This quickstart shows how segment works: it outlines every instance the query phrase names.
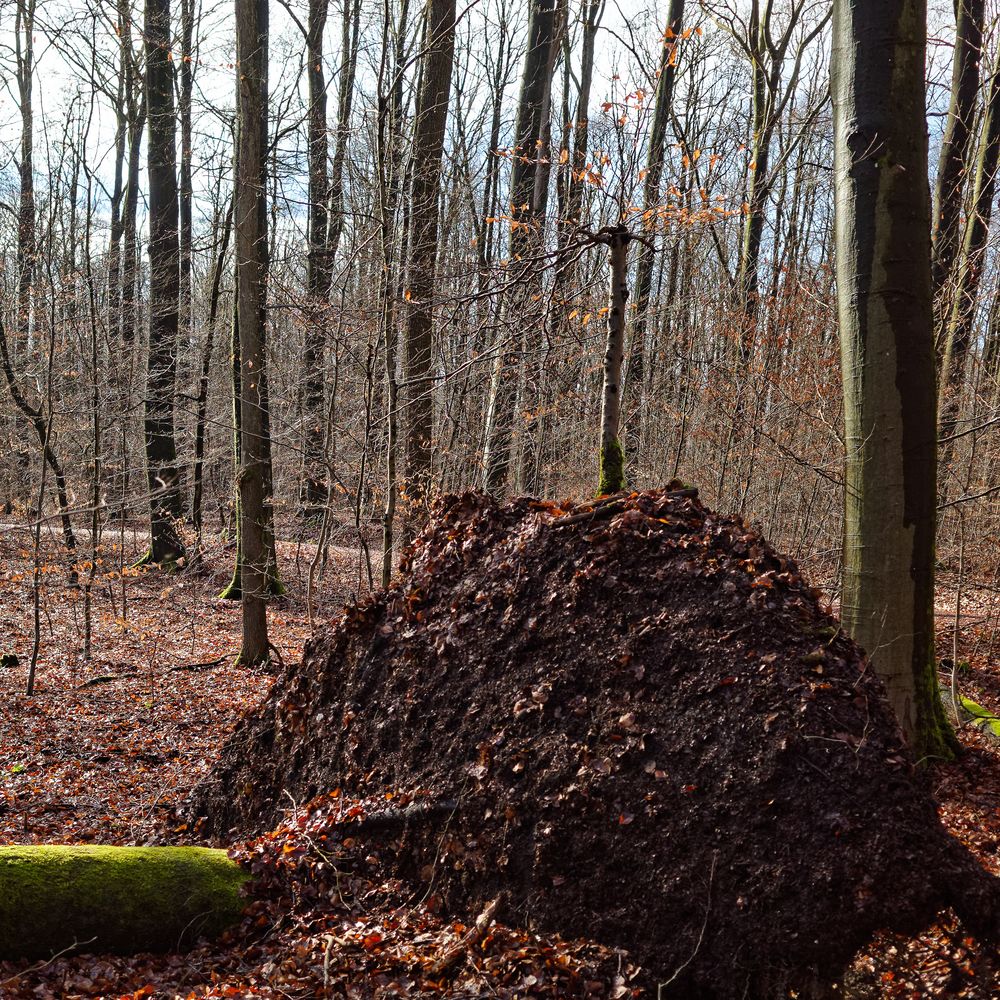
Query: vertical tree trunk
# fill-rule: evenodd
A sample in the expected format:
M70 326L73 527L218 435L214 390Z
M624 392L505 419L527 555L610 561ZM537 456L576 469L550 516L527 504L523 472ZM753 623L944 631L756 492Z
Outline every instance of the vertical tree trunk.
M179 178L179 247L180 259L179 338L180 364L185 365L185 359L193 346L194 316L192 259L193 249L193 193L192 160L193 151L192 110L195 59L194 36L195 0L181 0L181 34L179 112L181 131ZM182 375L180 383L185 384L186 380Z
M309 0L307 31L307 72L309 95L308 136L309 198L309 242L306 283L307 297L305 340L303 358L302 399L304 474L300 489L302 512L313 517L326 501L328 494L323 447L325 385L324 370L326 310L332 271L329 249L329 200L327 107L323 41L328 9L328 0Z
M619 435L621 413L622 375L628 284L627 249L631 234L625 226L618 226L609 232L606 237L609 248L610 282L609 310L607 314L607 336L603 370L603 384L600 435L598 496L625 490L624 460Z
M950 757L954 743L939 698L934 649L934 563L936 480L935 376L924 66L926 43L926 0L883 0L877 5L835 0L832 90L834 100L837 286L845 405L846 473L842 616L845 627L867 651L885 686L906 738L918 758Z
M149 348L144 425L150 508L150 548L143 561L171 564L183 556L185 551L176 526L182 514L174 428L174 401L177 361L179 278L178 197L176 166L173 64L171 57L170 0L146 0L145 15L146 75L146 96L148 127L149 249Z
M653 230L657 221L656 208L660 205L662 176L665 157L667 128L671 112L679 51L685 13L685 0L671 0L658 71L657 86L643 184L643 207L648 229ZM634 319L624 393L633 414L626 424L628 451L635 455L639 444L639 404L645 377L645 353L647 336L653 313L649 305L655 261L653 245L643 242L639 247L635 287L636 291Z
M525 317L520 314L526 301L521 286L531 263L525 259L535 242L535 221L534 202L538 144L542 136L543 116L551 83L557 22L557 0L531 0L527 48L525 57L515 130L515 148L510 179L510 265L508 271L513 289L508 301L507 317L521 329ZM517 383L518 343L510 329L501 330L494 361L486 420L486 440L483 483L487 493L500 494L506 489L510 465L512 430Z
M350 131L350 123L354 97L360 27L361 0L344 0L341 39L341 68L338 92L338 104L334 151L330 169L329 188L329 221L328 250L331 267L338 251L344 227L344 186L343 177Z
M934 201L932 278L939 328L946 321L947 311L942 304L947 280L953 274L960 246L962 211L966 187L967 170L979 89L985 0L955 0L956 32L950 105L939 159Z
M409 507L407 523L409 529L419 519L429 491L433 448L433 304L438 246L440 176L450 95L454 50L456 0L429 0L425 25L420 87L416 102L413 146L410 220L411 232L407 281L408 306L405 331L405 367L407 382L405 492Z
M209 310L206 326L206 337L203 351L196 407L194 465L193 469L192 520L200 543L203 520L203 478L210 368L221 294L221 284L231 235L234 206L231 198L224 220L216 254L216 259L210 295Z
M989 242L989 234L1000 156L1000 54L991 78L989 94L982 120L982 131L976 158L974 186L971 210L965 231L948 321L939 338L939 385L941 410L939 422L939 437L948 439L955 430L968 350L971 345L980 284ZM946 444L941 457L943 466L947 466L951 453L951 444Z
M268 0L236 0L237 61L239 66L238 111L240 119L236 166L241 183L237 186L235 213L238 312L239 318L241 459L238 479L241 556L240 570L243 619L242 647L237 661L245 666L269 661L270 653L266 615L269 581L268 508L272 501L267 487L270 476L270 445L267 412L266 349L266 287L268 267L266 179L268 88Z
M17 341L14 352L30 347L31 332L32 293L36 248L33 154L34 137L33 132L34 26L35 0L18 0L15 18L15 32L17 83L21 120L21 134L19 168L20 193L19 198L17 255L18 291Z

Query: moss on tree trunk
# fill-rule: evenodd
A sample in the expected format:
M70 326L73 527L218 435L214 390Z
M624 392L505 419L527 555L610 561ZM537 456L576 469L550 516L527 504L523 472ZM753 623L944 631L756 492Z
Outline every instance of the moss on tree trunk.
M0 960L45 959L67 949L128 954L141 952L179 950L192 944L200 937L214 937L237 922L244 906L240 891L249 877L221 850L190 847L0 846Z

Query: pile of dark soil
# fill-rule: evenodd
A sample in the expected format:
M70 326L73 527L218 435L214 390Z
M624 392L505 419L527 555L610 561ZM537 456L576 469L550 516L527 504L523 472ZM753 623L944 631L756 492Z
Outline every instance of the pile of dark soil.
M934 802L905 748L877 678L793 564L739 520L714 514L681 488L559 506L523 498L503 506L477 493L447 498L405 558L396 586L355 607L307 645L303 664L289 667L260 711L243 721L192 807L215 837L267 828L288 804L337 787L356 795L406 791L458 806L424 810L405 835L410 875L431 883L449 908L475 913L503 891L509 900L508 921L624 946L672 996L757 997L822 994L875 929L916 930L949 904L983 934L996 929L996 886L940 825Z

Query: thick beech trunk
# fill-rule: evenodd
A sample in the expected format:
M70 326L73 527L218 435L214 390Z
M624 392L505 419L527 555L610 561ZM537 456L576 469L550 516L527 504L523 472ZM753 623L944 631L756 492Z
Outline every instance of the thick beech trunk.
M884 684L905 736L919 759L950 757L955 742L942 710L936 678L933 605L936 486L935 372L924 68L926 41L926 0L886 0L876 5L837 0L834 4L834 51L832 89L834 103L837 278L845 409L846 471L842 618L847 631L866 649Z

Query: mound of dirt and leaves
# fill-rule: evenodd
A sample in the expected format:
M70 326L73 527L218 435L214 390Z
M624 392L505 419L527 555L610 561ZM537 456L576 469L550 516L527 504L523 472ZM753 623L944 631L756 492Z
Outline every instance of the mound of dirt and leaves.
M288 668L262 706L243 721L190 806L206 833L221 837L267 829L287 805L338 788L353 796L418 796L398 817L399 872L427 886L451 912L475 915L503 898L511 922L625 947L672 996L822 995L875 930L917 931L950 904L972 930L991 936L996 928L996 884L941 826L934 801L902 743L878 679L792 563L738 519L716 515L701 505L694 491L680 487L572 505L520 499L503 506L477 493L443 499L430 526L409 550L395 586L354 607L307 645L302 664Z

